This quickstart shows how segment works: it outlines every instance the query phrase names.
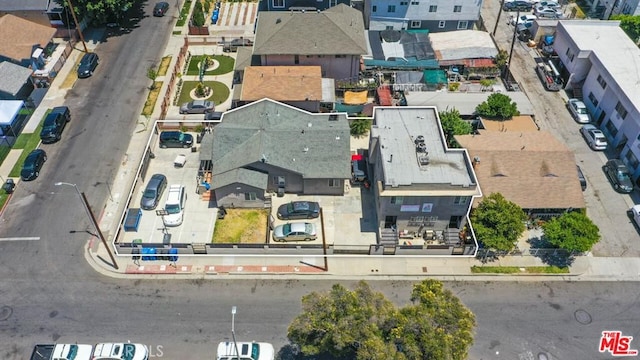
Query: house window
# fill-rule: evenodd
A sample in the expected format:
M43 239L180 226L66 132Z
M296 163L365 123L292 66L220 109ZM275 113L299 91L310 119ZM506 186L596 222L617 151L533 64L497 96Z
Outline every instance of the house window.
M295 65L299 64L299 55L294 55L294 64L297 64Z
M389 5L388 8L387 12L392 13L396 12L395 11L395 5Z
M285 0L272 0L272 7L275 8L284 8L285 6Z
M340 187L341 185L341 181L337 179L329 179L329 187Z
M455 5L454 8L453 12L456 13L460 13L461 11L462 6L458 5Z
M389 25L388 24L385 28L385 30L394 30L394 27Z
M588 96L588 98L592 103L595 107L597 107L599 102L598 101L595 96L591 91Z
M615 109L620 117L623 119L625 119L628 113L627 112L627 111L621 103L619 100L616 105Z
M405 6L408 5L408 2L404 1L401 1L400 4L401 6Z
M439 21L438 26L438 28L445 28L446 22L447 21Z
M456 196L454 199L454 205L465 205L466 203L467 197L460 196Z
M421 21L411 21L410 26L412 28L420 28L421 26Z
M457 29L467 29L468 25L468 21L459 21L458 24Z
M252 193L245 193L245 200L248 201L255 201L256 199L256 193L250 192Z
M401 196L395 197L397 196L392 196L391 199L390 203L396 205L402 205L403 201L403 197Z
M618 130L615 126L611 120L609 120L606 125L606 129L608 130L612 137L616 137Z
M411 5L419 5L419 2L417 1L413 1L412 0Z
M574 54L569 47L568 49L567 47L567 50L565 54L566 54L570 61L571 63L574 59Z
M429 12L437 12L437 5L430 5L429 8Z
M378 6L374 5L372 7L372 12L376 13L375 12L377 11L377 7Z
M606 82L602 77L601 75L598 75L597 80L599 84L600 84L603 89L605 89L607 84L606 83Z
M637 169L639 162L637 158L632 152L633 151L628 151L625 157L627 157L626 158L633 169Z
M346 58L346 55L335 55L335 58Z

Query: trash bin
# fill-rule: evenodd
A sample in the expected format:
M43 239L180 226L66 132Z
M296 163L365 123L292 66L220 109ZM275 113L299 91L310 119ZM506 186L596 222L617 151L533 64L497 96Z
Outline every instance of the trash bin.
M15 186L15 183L13 179L9 178L10 179L7 179L3 185L3 189L7 194L11 194L14 190Z

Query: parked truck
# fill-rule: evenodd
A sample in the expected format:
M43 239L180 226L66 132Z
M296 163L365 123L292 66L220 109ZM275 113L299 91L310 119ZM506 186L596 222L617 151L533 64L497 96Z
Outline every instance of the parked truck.
M536 72L538 76L542 82L544 86L547 91L559 91L563 86L563 82L558 71L555 66L551 60L541 60L541 59L537 61L536 68Z
M30 359L33 360L91 360L93 345L72 344L40 344L35 346Z

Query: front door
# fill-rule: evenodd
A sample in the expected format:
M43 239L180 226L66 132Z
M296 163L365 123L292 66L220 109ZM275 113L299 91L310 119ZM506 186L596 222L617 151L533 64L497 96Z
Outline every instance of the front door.
M387 216L386 215L385 220L384 228L392 228L396 226L397 216Z

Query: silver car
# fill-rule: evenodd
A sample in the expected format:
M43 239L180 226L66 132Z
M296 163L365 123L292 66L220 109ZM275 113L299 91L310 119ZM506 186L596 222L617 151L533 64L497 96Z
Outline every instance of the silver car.
M567 106L572 115L575 120L579 123L587 124L591 122L591 118L589 113L584 103L577 99L573 98L568 100Z
M202 114L215 111L215 106L212 101L198 100L194 100L183 104L182 105L179 110L180 114Z
M312 241L317 239L316 227L314 223L298 222L290 223L277 226L274 228L272 237L274 241L278 242L293 241Z
M605 136L600 129L597 129L594 125L588 124L581 127L580 131L587 143L591 149L601 151L606 150L608 144Z

